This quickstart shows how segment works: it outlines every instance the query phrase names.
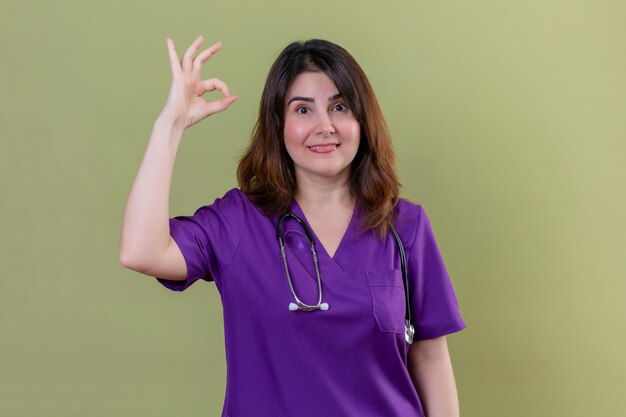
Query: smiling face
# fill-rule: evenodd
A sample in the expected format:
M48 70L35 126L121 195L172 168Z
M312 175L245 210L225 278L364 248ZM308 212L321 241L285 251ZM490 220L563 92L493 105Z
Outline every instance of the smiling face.
M301 72L294 80L288 90L285 99L284 140L287 151L293 161L298 181L305 176L311 179L319 178L347 180L350 166L359 148L360 136L360 126L348 105L332 81L325 72Z

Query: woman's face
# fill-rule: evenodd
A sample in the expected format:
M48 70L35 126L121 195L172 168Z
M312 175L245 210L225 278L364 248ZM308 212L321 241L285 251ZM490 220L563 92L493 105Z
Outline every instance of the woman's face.
M321 178L328 179L347 179L350 165L358 150L360 139L360 126L354 115L332 81L325 72L303 72L296 77L286 93L284 124L284 138L286 149L293 161L298 181L305 177L313 180Z

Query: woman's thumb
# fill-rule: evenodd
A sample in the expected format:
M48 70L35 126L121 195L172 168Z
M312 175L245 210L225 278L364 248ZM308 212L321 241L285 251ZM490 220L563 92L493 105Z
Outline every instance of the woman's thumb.
M232 103L238 99L238 97L234 95L229 95L222 98L211 103L207 103L210 105L209 114L216 113L227 109Z

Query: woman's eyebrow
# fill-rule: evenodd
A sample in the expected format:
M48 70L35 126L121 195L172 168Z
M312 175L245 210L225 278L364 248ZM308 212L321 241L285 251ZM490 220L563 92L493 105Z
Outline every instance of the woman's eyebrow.
M287 107L291 102L296 101L301 101L310 102L312 103L316 101L313 98L309 97L299 96L295 96L288 100ZM343 96L340 92L338 94L331 96L328 100L329 102L337 99Z
M294 96L288 101L287 105L294 101L299 101L314 102L314 99L309 97L298 96Z

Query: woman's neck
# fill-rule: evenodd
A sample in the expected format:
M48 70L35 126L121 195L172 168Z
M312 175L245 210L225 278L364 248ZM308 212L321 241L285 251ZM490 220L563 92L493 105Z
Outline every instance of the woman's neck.
M332 180L325 180L319 181L303 176L299 176L297 189L294 197L302 209L304 207L311 211L323 211L327 209L332 210L341 207L352 209L355 201L351 193L347 178Z

